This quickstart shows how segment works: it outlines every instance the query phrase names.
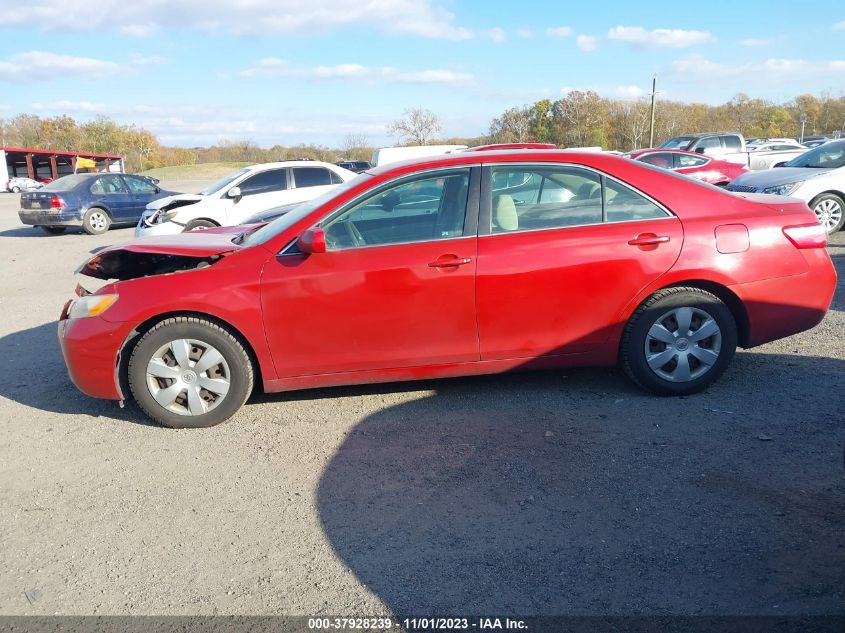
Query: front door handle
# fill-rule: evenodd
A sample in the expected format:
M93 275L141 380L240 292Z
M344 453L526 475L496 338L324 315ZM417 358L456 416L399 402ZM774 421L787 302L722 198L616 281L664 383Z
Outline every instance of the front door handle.
M651 233L645 233L639 235L635 238L627 242L629 245L640 246L656 245L662 243L670 242L670 237L666 236L661 236Z
M428 264L429 267L438 268L445 268L456 267L468 264L472 262L472 258L462 258L452 255L443 255L435 261Z

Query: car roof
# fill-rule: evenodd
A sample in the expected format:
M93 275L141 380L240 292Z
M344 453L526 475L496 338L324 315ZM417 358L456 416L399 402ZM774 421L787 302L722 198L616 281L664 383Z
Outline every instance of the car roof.
M328 167L338 169L337 165L327 162L311 160L288 160L283 161L264 163L258 163L241 168L253 171L261 171L269 169L291 167Z
M704 158L712 159L712 157L695 152L686 151L686 150L662 148L648 148L646 149L641 149L628 153L632 158L638 156L648 153L674 153L699 157Z

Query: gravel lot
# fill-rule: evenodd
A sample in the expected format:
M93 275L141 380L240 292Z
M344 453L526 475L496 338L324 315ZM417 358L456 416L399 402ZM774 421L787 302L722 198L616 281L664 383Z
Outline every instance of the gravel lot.
M149 424L135 406L92 400L78 393L67 378L56 338L56 317L75 286L73 270L97 248L132 238L132 229L114 230L97 238L74 232L54 237L18 224L16 195L0 193L0 307L0 614L330 614L334 615L415 614L841 614L845 608L845 510L843 382L845 375L845 290L841 281L831 314L811 332L738 354L726 376L706 393L676 400L643 395L616 370L580 370L332 389L255 397L230 423L209 430L169 430ZM845 275L845 232L829 246L842 279ZM165 183L169 189L198 190L201 183Z

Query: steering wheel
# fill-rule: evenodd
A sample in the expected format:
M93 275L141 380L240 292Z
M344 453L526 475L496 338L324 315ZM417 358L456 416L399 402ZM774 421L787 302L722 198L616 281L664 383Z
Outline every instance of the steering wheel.
M366 242L363 236L351 220L345 220L344 223L346 231L353 245L357 247L366 245Z

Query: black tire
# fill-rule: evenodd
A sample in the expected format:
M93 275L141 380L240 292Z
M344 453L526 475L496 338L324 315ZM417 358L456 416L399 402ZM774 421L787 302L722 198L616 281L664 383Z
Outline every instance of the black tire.
M21 191L20 187L16 186L14 186L11 188L11 192L16 194L21 192L19 191Z
M128 365L128 381L133 397L144 412L159 423L172 428L201 428L214 426L225 421L237 412L246 401L253 389L254 369L249 356L240 342L229 331L207 320L193 317L176 317L159 322L141 338L133 350ZM204 414L192 415L175 412L159 404L154 397L148 382L147 367L154 355L165 345L179 339L190 339L215 348L222 356L229 370L229 389L218 404ZM179 407L179 403L175 402L169 406Z
M217 227L218 225L210 220L202 219L196 219L189 222L185 227L183 231L184 232L190 231L196 229L201 229Z
M64 233L67 227L63 226L41 225L40 224L40 228L45 232L52 235L56 235Z
M647 390L660 395L686 395L702 391L722 375L735 354L737 342L737 330L735 321L729 308L713 294L697 288L685 287L674 287L656 292L637 308L626 325L622 338L620 350L620 361L625 372L635 383ZM686 335L677 336L677 319L671 313L680 308L692 308L692 321L687 332L692 332L688 339ZM693 344L695 333L704 323L704 315L712 318L718 327L718 333ZM660 321L674 338L672 344L662 343L649 335L650 329ZM685 367L690 369L690 378L674 381L666 376L678 370L681 358L687 358ZM647 361L647 346L654 362L659 362L661 353L667 352L667 362L652 370ZM712 358L715 353L715 360L712 364L702 363L699 358ZM675 324L675 331L666 327L666 322ZM675 349L674 345L678 345L679 354Z
M842 229L845 224L845 202L840 196L830 193L826 193L818 196L811 201L808 206L814 211L828 234L832 234ZM832 207L838 205L838 210L839 216L838 221L833 224L826 224L823 218L823 209L816 209L824 202L832 203Z
M111 219L107 211L98 207L92 207L85 212L82 223L82 227L85 232L90 235L100 235L106 233L109 229L111 225Z

